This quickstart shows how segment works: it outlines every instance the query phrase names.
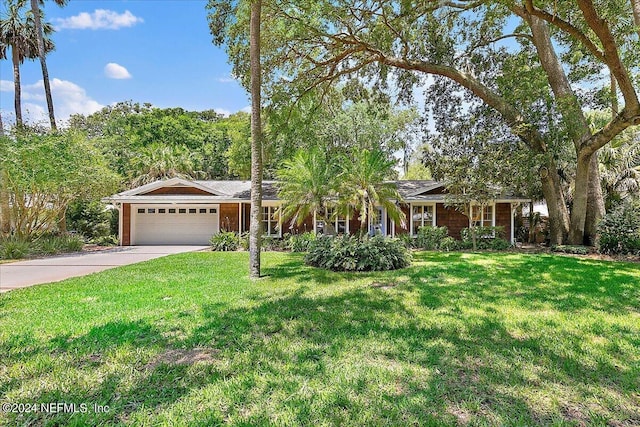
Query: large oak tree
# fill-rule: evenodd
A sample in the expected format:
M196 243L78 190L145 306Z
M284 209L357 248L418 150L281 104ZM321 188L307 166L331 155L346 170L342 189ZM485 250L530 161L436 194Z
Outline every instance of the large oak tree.
M300 0L273 0L264 2L265 15L270 21L263 34L263 66L271 72L265 78L270 95L286 93L293 99L301 98L312 88L331 84L348 77L367 78L384 89L391 81L401 95L411 95L415 87L426 84L426 76L438 76L456 84L459 89L492 109L533 158L539 159L539 176L551 219L552 243L581 243L594 235L595 225L604 212L596 161L597 151L626 129L640 123L640 107L634 75L638 70L640 46L638 39L639 17L637 0L596 1L580 0L561 2L523 0L425 1L386 1L328 0L311 2ZM215 12L210 15L211 27L219 29L237 73L241 76L247 68L246 32L242 30L243 1L231 4L210 0ZM601 128L591 130L585 117L587 108L602 107L588 102L579 89L595 90L616 88L608 98L609 106L617 113ZM575 165L575 181L571 213L568 208L557 161L556 147L573 146ZM532 114L541 111L530 107L531 94L545 92L550 100L553 113L545 121ZM529 62L513 68L514 58L533 51ZM533 68L545 78L531 81L521 77ZM603 75L607 77L606 88L598 79ZM464 104L456 110L464 112Z

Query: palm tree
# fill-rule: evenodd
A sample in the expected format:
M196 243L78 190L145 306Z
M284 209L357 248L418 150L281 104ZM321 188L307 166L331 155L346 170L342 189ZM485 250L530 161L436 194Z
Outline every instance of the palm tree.
M375 220L377 215L377 206L383 207L392 220L405 226L406 216L402 211L397 203L403 200L394 184L385 180L392 175L395 163L387 158L386 154L379 150L364 150L354 153L354 160L345 159L341 162L344 170L340 176L341 187L339 197L341 206L351 206L359 212L360 227L361 233L365 232L368 220Z
M277 171L278 185L278 197L284 201L281 213L284 220L290 219L299 225L308 217L314 214L328 226L330 222L327 217L328 205L335 201L336 195L336 168L326 157L325 153L316 148L308 150L299 150L292 159L284 161L282 168Z
M6 16L0 18L0 59L7 59L7 52L10 47L12 53L11 57L13 65L14 83L14 105L16 117L16 125L21 128L23 124L21 105L21 92L20 65L27 59L35 59L37 56L37 38L35 32L35 27L32 14L28 12L23 16L22 10L25 6L25 0L19 0L9 4ZM44 48L47 53L55 48L53 42L48 38L44 38ZM43 34L48 35L52 33L54 28L49 24L43 24Z
M186 147L176 146L169 146L161 144L151 144L143 149L136 157L132 159L129 168L131 172L131 177L135 177L131 182L132 187L142 185L162 179L166 179L175 177L187 179L194 179L200 176L202 172L196 170L196 163L191 152Z
M261 39L260 35L261 17L261 0L251 0L250 32L250 80L251 102L251 200L249 246L249 268L250 278L260 278L260 255L262 231L262 185L263 169L262 146L261 101L261 78L260 47Z
M601 178L601 182L605 196L605 202L607 211L613 208L615 204L625 199L631 195L635 195L640 194L640 132L636 132L635 135L628 133L629 137L615 141L611 144L600 149L599 158Z
M55 130L57 129L54 112L54 108L52 98L48 71L46 61L46 55L48 52L46 44L47 44L47 31L52 32L52 27L47 28L46 22L43 26L41 19L40 5L44 5L44 0L31 0L31 9L33 16L36 30L37 48L37 53L40 60L47 103L51 128ZM57 5L62 6L66 4L68 0L53 0Z

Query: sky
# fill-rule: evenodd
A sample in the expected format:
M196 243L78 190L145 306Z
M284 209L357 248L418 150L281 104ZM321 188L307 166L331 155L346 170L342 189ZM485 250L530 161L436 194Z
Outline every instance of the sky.
M224 49L212 45L207 20L206 0L71 0L62 9L50 1L45 2L45 19L54 25L56 32L51 36L57 48L47 56L47 61L57 121L64 122L73 113L90 114L106 106L122 101L146 102L160 108L177 107L196 111L213 109L222 114L249 110L250 101L247 93L231 75L231 67ZM36 61L26 61L21 67L23 115L33 122L47 121L46 108L40 63ZM0 64L0 109L5 122L15 121L12 65L10 60L2 60ZM6 14L6 0L1 0L0 13Z

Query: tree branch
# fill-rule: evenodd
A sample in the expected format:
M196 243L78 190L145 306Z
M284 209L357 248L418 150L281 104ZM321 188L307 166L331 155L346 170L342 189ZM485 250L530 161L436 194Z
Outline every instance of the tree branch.
M604 61L608 66L610 70L617 80L619 88L625 100L625 109L633 116L637 115L640 111L640 104L632 81L627 70L623 64L618 52L618 47L606 21L599 16L591 0L576 0L585 18L586 22L600 40L604 48Z

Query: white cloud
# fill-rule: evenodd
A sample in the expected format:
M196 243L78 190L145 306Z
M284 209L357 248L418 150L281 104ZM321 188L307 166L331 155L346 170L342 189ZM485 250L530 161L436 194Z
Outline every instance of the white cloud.
M116 30L122 28L135 26L135 24L144 22L142 18L137 17L127 10L120 14L114 11L103 9L96 9L93 13L83 12L77 15L66 18L56 19L56 27L59 29L89 29L94 30L105 29Z
M251 106L247 106L243 108L239 111L247 113L251 113Z
M220 77L219 76L216 80L217 82L222 83L233 83L238 81L234 78L228 75Z
M72 82L55 78L51 82L51 88L55 111L56 118L58 122L64 122L73 114L82 114L87 115L95 112L105 107L90 97L83 88ZM22 90L22 103L24 118L27 121L33 123L48 124L48 116L44 92L44 87L43 80L40 80L35 83L23 85ZM8 92L13 92L13 82L0 81L0 90Z
M124 67L116 63L108 63L104 69L105 74L108 78L115 79L128 79L132 78L132 77L128 70Z
M218 114L223 116L224 117L228 117L232 114L231 113L229 110L221 108L214 108L214 111Z
M4 80L0 80L0 92L13 92L14 90L14 82L12 81Z

